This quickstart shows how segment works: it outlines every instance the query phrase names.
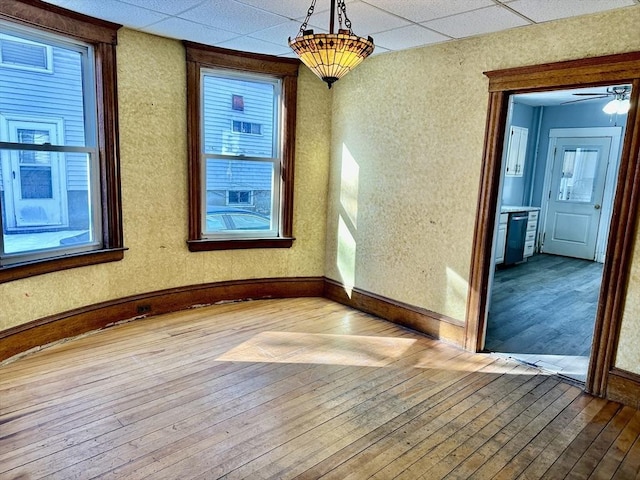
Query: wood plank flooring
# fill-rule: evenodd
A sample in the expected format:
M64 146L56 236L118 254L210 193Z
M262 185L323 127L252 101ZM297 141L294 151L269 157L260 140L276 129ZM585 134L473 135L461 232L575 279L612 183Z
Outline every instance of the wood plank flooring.
M603 265L595 262L553 255L537 254L530 258L528 262L503 269L499 269L495 272L487 327L486 348L491 351L554 355L589 356L594 326Z
M223 304L139 320L55 345L0 366L0 479L193 479L293 479L437 479L638 478L640 467L640 411L590 396L557 378L509 360L485 354L471 354L325 299L307 298Z

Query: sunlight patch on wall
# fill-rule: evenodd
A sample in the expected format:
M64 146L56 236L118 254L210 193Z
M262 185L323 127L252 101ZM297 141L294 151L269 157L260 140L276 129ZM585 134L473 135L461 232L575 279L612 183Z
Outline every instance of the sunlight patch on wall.
M360 167L351 154L348 148L343 144L341 163L340 212L338 220L337 257L337 267L341 277L341 281L349 298L351 298L353 288L355 284L356 254L357 244L355 238L357 230L358 198Z
M347 294L351 297L353 287L355 286L356 243L356 242L341 215L339 219L338 232L337 261L337 265L341 278L342 283L345 287Z
M468 291L468 281L462 277L449 267L446 267L446 276L447 280L446 285L445 310L447 315L453 318L465 321L466 304Z
M320 364L381 367L388 365L400 357L415 343L415 339L384 337L340 335L285 332L263 332L229 351L215 360L220 361Z
M351 222L354 228L357 228L358 200L359 180L359 166L351 154L348 148L343 144L342 158L340 200L343 212Z

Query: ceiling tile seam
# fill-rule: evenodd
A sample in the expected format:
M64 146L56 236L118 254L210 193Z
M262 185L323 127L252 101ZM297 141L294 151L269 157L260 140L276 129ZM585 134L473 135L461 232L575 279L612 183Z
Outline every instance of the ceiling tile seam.
M366 4L374 8L376 8L396 17L407 21L415 25L418 25L426 28L424 24L432 21L455 17L459 15L466 14L471 12L475 12L481 10L495 6L499 6L504 7L505 5L500 3L500 4L485 6L480 7L453 14L430 18L426 20L419 22L415 21L394 13L371 4L366 0L360 0L361 2ZM448 35L446 35L453 39L456 37L451 37ZM433 32L441 34L440 32Z
M306 17L306 13L308 9L304 10L303 14L296 16L288 16L263 8L253 5L249 3L246 3L241 0L233 0L235 2L254 9L259 10L266 13L279 16L285 18L292 21L296 21L302 23ZM325 9L315 9L313 13L321 13L330 10L330 7ZM203 0L206 2L207 0Z
M380 30L372 32L367 32L367 34L372 36L378 34L385 33L404 28L411 26L417 26L426 30L445 36L449 39L456 39L449 35L438 32L420 23L418 23L402 16L389 11L379 7L371 4L365 0L361 0L361 2L375 9L386 13L396 18L409 22L410 25L405 25L398 27L391 28L386 30Z
M241 0L233 0L234 2L246 7L252 8L272 15L276 15L291 21L297 21L306 17L304 16L298 17L294 17L286 16L264 8L247 3L245 3ZM271 28L270 26L266 28Z
M439 31L434 28L430 28L433 31L439 34L448 36L454 40L458 40L466 38L470 38L485 35L492 32L477 33L472 35L466 35L459 37L453 37L450 35ZM483 7L458 14L457 15L465 14L471 12L477 12L481 10L490 9L499 5L491 5L489 6ZM517 26L513 26L502 30L504 31L524 27L530 25L521 25ZM532 20L528 19L522 15L516 15L524 20L532 23ZM435 20L430 20L424 23L429 23ZM423 27L428 28L425 24L421 24ZM500 5L501 9L505 7L505 5ZM444 18L448 18L452 16L447 17L441 17ZM510 11L511 9L506 8ZM512 13L517 13L516 11ZM441 19L436 19L437 20Z
M280 23L275 24L260 30L256 30L248 33L243 33L213 26L190 19L188 19L178 16L178 14L174 15L164 14L166 18L151 23L140 28L148 28L167 20L173 18L187 22L193 23L204 27L211 30L216 30L237 35L231 39L224 41L229 41L241 37L279 26L289 22L291 19L278 14L257 8L251 7L259 11L268 13L272 15L277 16L284 20ZM209 0L204 0L204 2L182 12L179 14L181 15L188 11L198 7L207 2ZM246 7L250 7L249 5L241 4Z
M531 24L537 24L537 22L514 9L507 4L500 4L501 8L502 8L509 11L514 14L523 19Z
M139 4L131 3L127 0L116 0L122 3L143 9L156 13L163 15L169 18L177 17L189 11L202 6L210 0L202 0L198 3L186 9L174 14L170 14L156 10L143 6Z

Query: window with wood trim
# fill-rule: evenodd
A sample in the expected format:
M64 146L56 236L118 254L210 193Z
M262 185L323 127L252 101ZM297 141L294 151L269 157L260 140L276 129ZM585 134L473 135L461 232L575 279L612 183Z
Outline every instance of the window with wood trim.
M118 25L85 16L51 5L29 1L0 2L0 36L2 52L0 58L0 282L4 282L69 268L117 260L123 257L118 151L115 48Z
M288 248L293 243L293 184L296 96L298 61L270 56L243 53L186 42L187 59L189 164L189 249L193 251L246 248Z

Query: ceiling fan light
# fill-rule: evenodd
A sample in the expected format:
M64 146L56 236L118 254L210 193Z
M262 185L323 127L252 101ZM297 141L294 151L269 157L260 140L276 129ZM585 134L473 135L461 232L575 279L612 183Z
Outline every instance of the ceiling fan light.
M617 99L614 99L607 103L602 109L604 113L611 115L618 113L619 113L620 105L621 101Z
M630 108L630 100L628 99L623 99L625 100L620 100L617 109L616 113L619 114L627 114Z

